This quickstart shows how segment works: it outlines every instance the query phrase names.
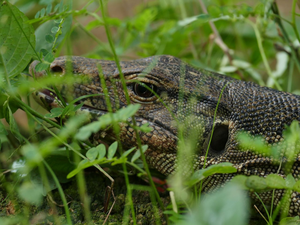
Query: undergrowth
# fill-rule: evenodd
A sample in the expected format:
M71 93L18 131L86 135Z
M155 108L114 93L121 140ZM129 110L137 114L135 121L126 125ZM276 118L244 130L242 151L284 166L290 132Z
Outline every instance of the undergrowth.
M150 132L151 128L146 125L137 127L134 116L141 105L131 104L124 77L120 68L120 59L125 60L164 54L174 55L197 68L224 73L232 77L289 92L299 94L299 79L296 75L300 72L299 53L300 36L297 27L299 4L294 0L287 7L290 14L282 16L275 0L256 1L250 4L235 0L227 1L177 0L143 1L136 7L135 14L123 19L108 16L107 5L119 3L93 0L83 3L69 1L40 1L37 5L36 1L16 2L2 1L0 11L0 97L2 122L0 126L1 149L0 156L0 224L29 224L50 221L56 224L75 224L74 210L71 206L63 183L75 181L83 212L82 223L101 223L109 221L109 217L122 197L114 195L115 183L113 174L124 177L126 189L124 207L121 211L123 224L151 223L139 217L133 197L136 190L149 193L151 206L149 212L153 214L152 224L249 224L251 203L243 189L259 193L267 190L286 189L285 201L292 190L300 192L300 182L290 174L286 174L286 180L274 173L265 177L238 175L227 185L214 193L203 196L201 189L202 182L214 174L235 173L236 169L229 163L223 163L205 168L187 176L182 169L188 162L185 154L193 154L198 133L189 127L178 125L178 173L168 180L169 202L164 202L152 177L154 173L148 167L144 154L149 146L141 144L139 132ZM65 99L60 96L59 88L61 84L71 85L79 80L67 70L66 76L52 76L48 68L57 56L72 55L76 45L82 45L89 50L80 54L90 58L114 60L118 68L128 107L113 111L109 98L105 97L108 113L91 121L91 116L80 109L84 105L75 103L93 96L86 95L76 99ZM85 170L94 167L99 173L94 177L103 176L110 182L105 191L100 216L93 210L94 196L89 196ZM265 212L258 209L262 223L273 224L299 224L299 217L288 218L288 203L269 208L262 203ZM58 97L60 106L46 113L36 110L37 106L30 96L38 89L50 88ZM243 147L274 158L280 162L277 146L266 146L260 140L240 134L240 142ZM299 150L299 124L295 121L286 132L284 145L294 146L293 151L284 153L288 161L286 171L289 171ZM137 147L127 149L122 146L119 136L119 123L129 123L137 136ZM92 145L89 138L94 133L101 132L109 127L116 133L116 140L107 144ZM40 60L35 71L45 71L50 75L36 80L35 74L29 75L29 65L34 60ZM49 205L47 216L37 217L46 197ZM108 41L104 43L95 33L99 28L103 28ZM136 184L131 182L133 174L148 183ZM55 193L59 194L61 206L53 200ZM19 109L25 112L21 120L15 113ZM91 42L97 43L96 48L88 48ZM99 68L101 84L106 85ZM88 23L81 23L87 17ZM191 135L186 137L187 130Z

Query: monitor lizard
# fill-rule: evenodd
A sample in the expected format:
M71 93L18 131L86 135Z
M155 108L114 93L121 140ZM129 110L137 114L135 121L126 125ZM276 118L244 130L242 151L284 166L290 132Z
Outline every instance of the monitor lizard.
M285 173L272 158L257 154L251 151L240 151L236 136L238 132L243 131L251 135L260 135L266 143L271 145L282 142L285 126L291 124L295 120L300 121L300 96L260 86L252 82L245 82L212 72L197 69L172 56L164 55L135 60L119 62L125 78L131 103L138 103L142 105L134 117L138 126L148 122L153 131L146 133L140 133L141 142L150 146L145 154L148 164L167 176L175 172L176 164L176 159L179 136L178 131L179 125L184 123L183 136L196 135L195 154L186 156L193 161L193 168L187 167L190 171L202 168L205 160L206 167L222 162L230 162L238 169L236 174L219 174L215 175L205 183L203 190L209 191L229 180L237 174L253 175L266 176L271 173L278 173L284 177ZM103 93L99 76L99 67L102 68L113 110L127 106L125 95L120 80L120 74L114 61L91 59L74 56L68 58L72 63L70 67L74 76L86 77L88 81L73 84L72 91L63 84L60 91L62 96L74 99L84 95ZM84 104L82 108L97 116L104 114L108 111L104 95L98 95L82 100ZM126 123L121 123L120 138L123 144L128 147L136 145L136 136L133 129ZM36 98L43 102L44 107L48 109L59 106L52 91L44 90L35 93ZM51 65L50 70L54 73L65 74L67 69L66 57L58 57ZM299 215L300 194L294 191L291 198L290 215ZM295 157L295 162L291 172L297 180L299 173L299 157ZM35 72L35 66L39 63L35 60L30 67L31 73L38 77L46 75L45 71ZM278 204L283 194L284 190L276 190L274 204ZM263 201L270 203L272 193L267 192L260 194ZM212 130L214 124L214 130L206 161L205 156ZM97 133L92 135L95 143L101 138L101 134Z

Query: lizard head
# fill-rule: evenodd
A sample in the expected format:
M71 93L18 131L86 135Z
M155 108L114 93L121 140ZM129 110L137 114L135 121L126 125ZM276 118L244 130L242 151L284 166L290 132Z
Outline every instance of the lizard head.
M124 77L131 104L140 103L141 107L135 116L137 125L148 123L153 130L149 133L140 133L142 144L148 144L149 148L146 154L149 163L161 172L167 174L173 173L175 168L179 133L185 137L194 137L194 152L185 156L194 159L197 154L194 168L200 168L204 160L205 153L208 149L208 158L215 158L225 153L230 139L230 123L229 119L230 113L227 104L228 95L225 90L221 96L222 90L231 79L206 71L198 71L175 57L164 55L129 61L119 62ZM126 106L127 102L120 77L120 73L114 61L99 60L73 56L74 57L60 57L54 60L50 67L50 73L56 76L65 76L69 73L84 80L70 85L62 85L58 88L63 100L72 100L87 95L94 95L77 101L84 104L81 109L89 112L95 118L108 112L108 108L101 83L100 74L104 79L108 90L110 103L113 111ZM52 88L34 93L35 99L48 110L57 107L61 107L61 103ZM136 145L136 138L132 128L126 123L121 124L120 139L127 146ZM40 62L34 61L30 67L30 72L37 77L47 76L45 71L37 72L34 67ZM96 143L104 133L93 134L93 139ZM214 135L210 136L214 125Z
M271 159L246 151L239 151L236 139L237 131L245 131L253 135L261 135L271 144L281 139L284 126L295 119L299 119L298 105L299 98L293 95L261 87L253 83L240 81L207 71L202 71L194 68L174 57L164 55L129 61L120 61L120 69L125 78L124 83L128 92L130 103L138 103L142 105L134 117L138 126L148 123L153 130L149 133L140 133L142 143L150 146L146 153L146 157L150 165L164 174L170 174L174 172L177 161L177 153L178 145L188 148L189 143L181 140L190 139L194 140L193 151L183 151L183 158L191 161L192 169L189 165L189 170L202 168L205 160L207 166L223 162L231 162L242 173L259 175L263 176L278 170L271 166ZM100 77L102 76L107 88L109 101L113 111L128 106L119 70L115 62L111 61L74 57L59 57L51 64L50 72L64 77L69 73L85 80L68 85L63 85L58 89L63 99L72 100L89 94L89 97L80 99L77 103L83 103L81 110L87 111L95 118L108 112L108 106L104 95ZM121 123L120 140L128 147L136 145L137 140L133 130L128 123ZM43 90L36 93L36 97L47 108L59 107L59 103L53 91ZM31 73L38 77L46 75L46 72L36 72L35 67L38 62L34 61L30 67ZM284 107L290 109L288 115L283 113L279 106L284 104ZM103 133L93 134L93 140L97 143ZM268 171L261 166L262 162L270 164ZM107 131L107 136L115 137L112 131ZM286 120L281 120L282 116Z

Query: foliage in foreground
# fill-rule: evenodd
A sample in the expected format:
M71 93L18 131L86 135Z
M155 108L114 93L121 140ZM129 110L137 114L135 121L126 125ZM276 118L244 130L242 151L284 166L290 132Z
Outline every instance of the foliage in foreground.
M106 15L103 1L91 1L76 11L72 1L64 3L40 1L40 9L30 21L21 10L30 13L30 6L20 5L19 8L7 2L2 2L0 10L0 69L1 107L0 116L7 121L8 125L0 124L1 145L0 166L0 186L10 199L21 199L25 207L13 217L2 212L0 221L9 224L22 222L29 223L28 217L31 205L40 205L45 195L51 196L50 190L58 189L66 215L64 221L54 218L58 222L71 224L72 220L65 194L60 183L76 175L78 190L84 209L84 218L88 223L92 218L82 170L89 167L95 167L113 181L111 176L99 165L115 168L125 174L128 207L125 209L124 220L128 222L130 214L135 224L135 212L131 197L132 187L128 180L128 170L134 171L152 184L152 189L147 189L151 194L156 221L159 225L158 208L163 209L159 194L151 181L151 175L143 165L143 161L138 159L148 147L140 145L137 152L134 148L125 151L115 142L106 149L104 145L92 146L88 139L91 134L110 125L117 126L118 122L124 122L138 110L138 105L132 105L113 114L107 114L93 123L85 126L86 116L78 113L80 106L73 103L54 110L44 116L34 110L34 106L30 97L33 87L37 89L58 85L62 82L70 84L77 81L69 77L46 77L37 81L26 76L28 65L33 58L41 62L35 69L40 70L48 70L51 62L62 53L71 54L72 44L80 33L99 44L95 49L84 53L88 57L117 60L117 56L126 59L135 51L135 57L144 57L161 54L170 54L181 58L197 67L225 73L238 79L251 80L281 90L298 93L296 84L299 78L293 75L299 73L300 67L298 56L299 37L297 26L296 0L292 3L291 18L285 19L279 13L276 2L268 1L258 1L252 5L231 1L224 5L221 0L206 4L207 14L197 1L158 1L140 5L136 16L122 20L109 17L100 17L98 13ZM227 163L196 171L189 179L186 186L181 185L187 180L180 176L170 180L171 199L172 203L165 209L166 221L182 224L219 224L247 224L249 216L249 202L242 189L261 191L273 189L300 190L300 183L288 174L286 180L275 174L265 178L238 176L233 183L216 193L202 197L197 184L215 173L233 173L237 170ZM286 137L290 145L295 146L295 151L285 155L291 162L297 153L300 132L298 124L293 123ZM101 42L91 31L103 26L116 29L112 39L108 34L108 43ZM28 128L21 127L12 116L18 108L26 112L28 119ZM275 157L273 148L265 146L257 140L254 150ZM280 210L279 206L274 212L266 210L268 224L272 224ZM282 223L295 224L300 218L288 218L283 212ZM218 38L218 32L212 32L209 21L214 22L223 39ZM90 17L90 22L84 26L78 22L81 17ZM245 136L240 137L245 146L254 143ZM146 127L135 128L146 132L150 130ZM15 168L21 164L21 168L15 173ZM34 32L33 25L39 26ZM0 195L2 203L6 199ZM195 209L190 209L190 205L195 205ZM179 153L183 147L179 144ZM189 147L193 150L193 143ZM56 117L57 123L53 122Z

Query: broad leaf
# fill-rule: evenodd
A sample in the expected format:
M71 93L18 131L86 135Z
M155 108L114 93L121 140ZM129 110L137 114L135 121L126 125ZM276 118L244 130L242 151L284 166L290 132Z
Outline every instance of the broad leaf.
M24 182L18 189L18 193L20 197L21 198L28 203L36 205L40 205L42 203L43 195L43 189L42 185L38 185L34 184L31 182Z
M258 190L265 189L267 188L267 184L266 180L262 177L256 176L250 176L246 181L246 185L249 189L253 189Z
M7 2L4 2L0 7L0 69L0 73L6 73L9 78L20 73L24 70L29 63L34 53L35 41L34 31L32 25L25 22L29 20L27 18L19 9Z
M280 175L276 174L269 174L266 178L266 180L268 187L278 189L282 189L286 188L286 182Z
M194 209L191 213L187 214L184 222L176 223L182 225L196 225L200 224L211 225L220 225L224 224L237 225L246 225L248 220L249 200L246 193L236 184L228 184L223 188L212 194L207 194L199 201Z
M43 116L46 118L53 118L61 116L62 113L64 109L62 108L54 108L49 111L52 112L45 115Z
M286 177L286 186L287 188L292 189L296 183L295 179L294 178L291 174L288 174Z

